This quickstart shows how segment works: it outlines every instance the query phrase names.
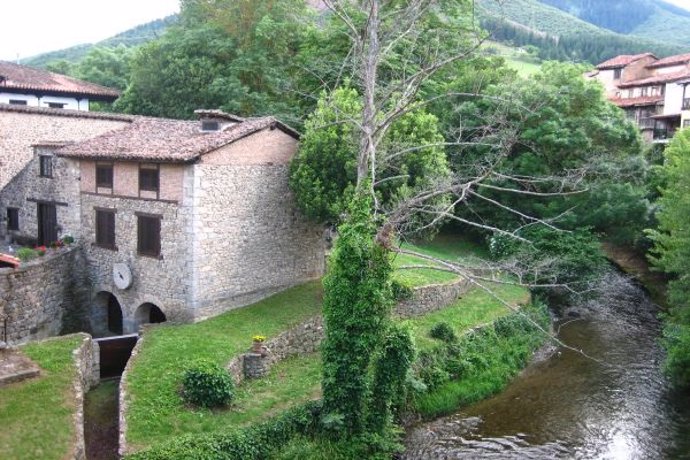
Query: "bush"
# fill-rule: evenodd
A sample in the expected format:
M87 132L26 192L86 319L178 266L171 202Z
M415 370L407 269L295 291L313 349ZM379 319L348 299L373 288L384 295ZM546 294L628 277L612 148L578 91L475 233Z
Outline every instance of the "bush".
M232 379L225 369L213 363L206 361L198 361L184 372L183 381L183 388L182 395L185 401L196 406L207 407L218 407L226 405L230 403L234 396L234 385Z
M435 339L440 340L447 343L452 343L456 341L457 337L452 327L448 323L444 322L439 322L432 327L429 333L429 336Z
M402 301L412 299L413 291L411 287L396 280L393 280L391 283L392 294L394 299L397 301Z
M34 259L38 256L38 252L30 248L25 247L21 247L23 248L18 249L16 254L19 259L24 262L26 262Z
M62 242L66 245L70 245L70 244L74 243L75 240L74 237L67 235L62 238Z

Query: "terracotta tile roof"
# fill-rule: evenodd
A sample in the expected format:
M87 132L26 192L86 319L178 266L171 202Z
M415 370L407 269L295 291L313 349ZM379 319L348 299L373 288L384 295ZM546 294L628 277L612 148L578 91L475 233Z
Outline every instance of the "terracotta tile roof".
M683 70L666 74L661 74L645 78L618 84L619 88L628 88L638 86L642 86L668 83L690 77L690 69L683 69Z
M50 92L63 94L80 95L112 101L121 95L118 90L51 72L0 60L0 90L7 89Z
M627 66L629 64L645 57L650 56L657 58L653 54L648 52L649 53L645 53L634 55L620 55L608 60L601 63L596 66L596 68L601 70L618 68Z
M222 131L212 132L201 132L199 122L140 117L128 126L60 149L57 155L75 158L187 163L196 161L200 156L263 130L277 128L298 139L298 133L272 117L265 117L247 120L233 125Z
M685 54L675 55L661 59L647 66L649 68L656 68L668 66L679 65L684 64L690 62L690 52Z
M133 121L137 118L136 116L102 112L97 112L81 111L65 109L56 109L30 106L6 104L0 103L0 112L11 112L33 114L39 114L64 117L78 118L99 119L119 121Z
M655 105L664 102L664 96L643 96L645 97L629 98L611 98L610 101L619 107L624 108L622 107L644 106Z

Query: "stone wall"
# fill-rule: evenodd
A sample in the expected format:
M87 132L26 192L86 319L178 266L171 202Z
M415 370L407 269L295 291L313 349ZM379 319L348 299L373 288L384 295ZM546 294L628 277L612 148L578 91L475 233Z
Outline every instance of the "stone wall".
M18 269L0 268L0 318L7 317L7 343L18 344L33 340L45 338L59 334L64 328L63 320L70 315L77 322L83 319L80 309L88 297L88 285L85 280L84 265L79 247L73 246L56 250L49 250L45 256L21 265ZM72 329L82 329L80 323Z
M84 431L84 396L90 389L98 384L100 380L99 373L99 353L97 343L93 341L90 335L86 334L80 334L83 338L82 344L73 353L77 372L74 384L74 393L76 406L76 410L74 415L75 437L73 448L73 458L76 460L82 460L86 459Z
M6 230L5 233L11 242L20 237L36 239L38 234L38 202L50 203L55 204L58 229L58 238L67 235L76 236L80 235L80 216L78 203L79 191L79 162L53 156L55 147L35 147L33 156L22 171L10 181L0 195L0 209L4 210L8 207L19 208L19 230L14 231ZM52 177L41 177L39 173L39 155L51 155L52 171Z
M193 227L188 233L193 235L193 272L192 286L196 319L210 317L232 308L250 303L284 288L321 276L324 269L324 245L322 228L307 221L297 210L288 183L288 168L287 164L242 166L234 165L201 164L195 165L194 186Z
M68 181L63 183L56 179L39 178L34 147L40 144L53 144L83 140L127 125L134 118L130 116L17 106L0 104L0 237L7 234L5 218L7 206L20 208L20 228L23 234L28 234L35 237L36 232L35 223L36 203L26 202L27 198L40 198L56 196L56 191L63 194L56 201L63 201L71 206L76 204L78 196L73 194L74 190L78 190L78 173ZM67 215L70 211L73 217L79 213L59 207L58 212L58 223L64 227L73 227L73 223ZM72 162L68 169L63 169L61 164L57 165L57 172L72 173L76 162ZM59 192L57 185L66 187L63 192Z
M322 316L317 316L266 341L264 345L265 352L263 357L259 357L256 353L249 353L238 356L231 360L226 367L236 384L241 383L246 377L259 376L270 369L272 365L291 356L311 354L317 351L324 337L324 328ZM443 308L454 302L470 288L470 283L466 280L462 279L452 283L432 285L414 288L410 299L399 303L395 307L394 314L403 318L423 315Z
M413 288L411 299L400 302L395 309L395 314L400 317L405 318L422 315L443 308L453 302L470 289L470 283L465 279L461 279L452 283L431 285Z
M186 322L193 320L193 314L188 308L191 296L189 285L190 236L183 231L189 227L189 207L170 202L144 199L126 199L107 195L81 194L81 221L86 255L93 282L93 295L102 292L112 293L117 299L123 312L124 333L136 333L139 325L136 320L137 309L144 303L154 304L166 315L167 321ZM138 220L137 213L161 216L161 254L158 258L138 254ZM107 249L95 245L95 208L115 210L115 237L116 249ZM131 269L133 284L126 290L116 289L112 276L114 263L124 263ZM97 320L105 307L94 301L92 317Z

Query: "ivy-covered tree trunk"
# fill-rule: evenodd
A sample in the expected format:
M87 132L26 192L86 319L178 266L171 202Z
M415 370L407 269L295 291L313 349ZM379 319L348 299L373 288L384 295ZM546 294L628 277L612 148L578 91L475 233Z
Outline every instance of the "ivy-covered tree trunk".
M373 354L379 344L387 326L392 299L390 285L392 269L388 250L375 241L376 228L370 214L371 198L359 196L351 204L349 217L339 228L339 235L330 258L328 272L324 280L324 315L326 334L322 347L323 363L323 379L324 423L326 427L336 431L344 430L349 436L361 433L365 427L366 403L369 393L369 370Z

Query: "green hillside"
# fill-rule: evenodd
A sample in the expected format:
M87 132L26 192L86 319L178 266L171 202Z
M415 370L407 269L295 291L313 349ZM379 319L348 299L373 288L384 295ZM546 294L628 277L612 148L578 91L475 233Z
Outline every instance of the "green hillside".
M660 0L538 0L544 4L549 5L589 23L608 30L623 34L642 37L651 40L682 45L690 45L690 12Z
M560 9L545 4L538 0L477 0L477 10L482 26L491 33L495 40L517 46L533 45L540 49L539 58L544 59L587 62L595 64L620 54L635 54L645 52L652 52L660 57L689 52L690 47L662 41L657 41L613 32L582 20ZM574 12L578 12L575 6L577 0L564 0L560 3L568 2ZM662 10L681 18L685 18L669 10ZM589 0L581 0L580 6ZM638 24L634 27L642 27Z
M160 36L168 27L176 22L178 18L176 14L167 17L149 22L135 27L119 34L94 44L83 44L34 56L21 60L21 63L27 65L35 67L44 67L52 62L63 60L73 64L77 63L87 55L90 50L96 46L103 47L116 47L120 45L129 46L136 46L156 38Z

